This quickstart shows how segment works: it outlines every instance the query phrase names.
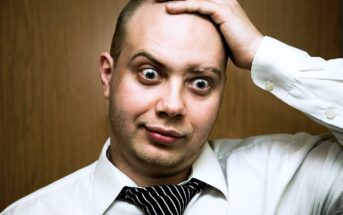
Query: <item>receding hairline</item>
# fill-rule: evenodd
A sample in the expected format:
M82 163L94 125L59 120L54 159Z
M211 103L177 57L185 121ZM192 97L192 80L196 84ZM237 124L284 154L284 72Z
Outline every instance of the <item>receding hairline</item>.
M170 1L172 0L130 0L124 7L121 11L117 19L117 21L112 39L110 51L111 57L117 60L121 52L122 48L122 47L125 37L127 33L127 27L132 19L132 18L142 6L148 4L165 3Z
M118 60L128 33L128 28L130 24L134 18L142 8L143 10L145 5L154 5L158 4L163 5L172 0L130 0L126 6L122 10L118 18L116 28L113 37L112 41L110 54L114 59ZM209 21L217 30L219 33L223 42L225 48L226 56L228 56L228 49L226 44L219 30L217 25L214 24L208 16L201 15L196 13L186 13L186 15L198 17L198 18ZM166 10L165 9L165 13L168 14Z

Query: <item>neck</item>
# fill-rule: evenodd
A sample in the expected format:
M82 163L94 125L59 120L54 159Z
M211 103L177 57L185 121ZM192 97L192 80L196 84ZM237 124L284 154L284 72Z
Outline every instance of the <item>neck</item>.
M178 168L164 167L152 164L147 164L143 162L139 161L129 161L118 153L116 151L115 146L111 145L109 152L107 156L110 161L121 171L132 180L140 187L146 187L158 185L163 185L178 184L186 180L190 174L192 169L190 164L182 168Z
M133 180L134 180L137 185L141 187L146 187L159 185L163 185L178 184L186 180L189 174L190 170L191 169L187 169L187 171L182 172L175 175L154 175L142 174L136 175L138 174L133 174L127 175Z

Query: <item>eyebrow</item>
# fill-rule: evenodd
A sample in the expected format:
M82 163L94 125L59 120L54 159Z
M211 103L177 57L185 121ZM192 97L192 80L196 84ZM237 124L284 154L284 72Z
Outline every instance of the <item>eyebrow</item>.
M205 71L210 71L216 73L220 78L223 74L223 72L219 69L215 67L206 67L202 68L196 68L191 70L190 72L195 73L201 73Z
M151 54L145 51L139 51L133 55L130 59L130 65L136 58L140 57L144 57L148 59L158 66L163 68L167 68L166 67L163 63L158 60Z
M135 53L130 59L130 65L136 58L140 57L144 57L148 59L158 66L162 68L167 68L167 66L160 61L156 59L153 55L143 50ZM201 68L196 68L189 70L189 72L194 73L201 73L205 71L210 71L216 73L220 78L223 74L225 77L225 72L223 72L219 69L215 67L205 67Z

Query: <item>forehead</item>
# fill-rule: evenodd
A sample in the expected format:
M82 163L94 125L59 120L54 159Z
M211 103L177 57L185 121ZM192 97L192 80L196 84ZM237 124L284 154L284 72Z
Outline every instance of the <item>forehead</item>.
M202 17L192 14L171 15L166 13L165 5L160 3L158 4L146 3L139 8L131 19L127 26L127 30L126 34L125 43L133 49L138 50L145 50L158 52L156 54L170 58L170 54L178 55L179 59L188 59L192 57L202 59L206 58L210 61L212 56L214 61L221 61L225 56L224 46L220 35L215 26L208 20Z

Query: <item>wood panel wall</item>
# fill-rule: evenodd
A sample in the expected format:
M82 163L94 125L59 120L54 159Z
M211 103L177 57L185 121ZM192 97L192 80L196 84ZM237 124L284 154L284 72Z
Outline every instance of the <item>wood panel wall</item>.
M98 56L104 50L108 50L118 12L127 0L102 0L98 1L68 0L1 0L0 5L0 163L0 211L11 202L43 186L96 160L103 144L108 135L107 120L107 104L102 95L98 72ZM259 29L266 34L308 51L312 55L317 55L326 58L339 58L341 33L340 18L340 0L323 1L319 0L291 0L285 1L263 0L240 0L242 5ZM230 64L228 86L218 120L211 137L242 137L264 133L307 131L311 133L322 133L325 129L315 124L304 116L253 85L248 71L239 70Z

